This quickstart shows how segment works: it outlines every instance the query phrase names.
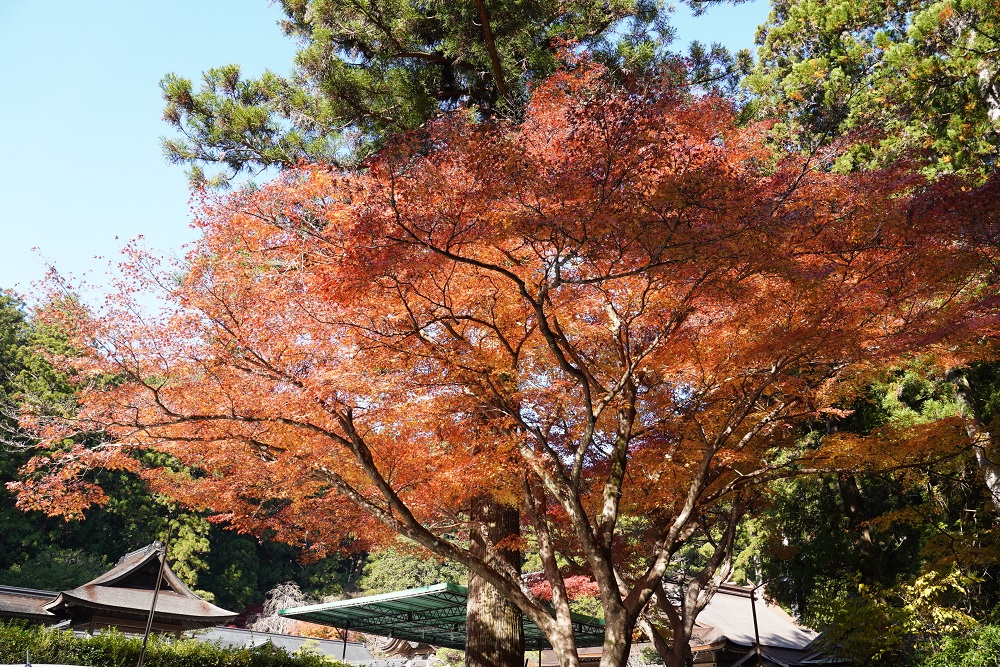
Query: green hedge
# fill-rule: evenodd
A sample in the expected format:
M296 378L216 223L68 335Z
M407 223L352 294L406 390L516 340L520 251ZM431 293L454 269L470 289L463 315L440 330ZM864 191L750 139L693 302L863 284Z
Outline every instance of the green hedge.
M136 667L141 649L141 638L128 637L118 632L107 632L91 637L77 637L72 632L47 629L18 622L0 624L0 663L24 663L26 651L30 652L31 663L49 663L103 667ZM257 647L241 649L222 648L216 645L187 638L176 639L151 636L147 648L145 663L148 667L332 667L345 664L315 653L305 651L291 655L269 644Z

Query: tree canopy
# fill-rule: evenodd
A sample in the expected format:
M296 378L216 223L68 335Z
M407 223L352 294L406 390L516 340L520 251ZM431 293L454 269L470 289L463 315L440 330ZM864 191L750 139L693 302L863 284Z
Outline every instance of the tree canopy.
M348 535L356 546L404 537L468 569L505 594L547 634L564 665L576 665L565 577L585 573L597 584L607 629L602 666L624 665L633 630L682 546L700 534L712 547L684 589L684 614L666 605L680 662L697 613L731 570L736 529L764 483L788 475L865 466L906 466L968 445L966 430L947 419L904 440L899 430L883 434L876 449L846 436L796 455L796 425L825 414L837 415L875 368L921 350L959 361L976 333L971 315L993 291L986 279L994 250L972 231L997 215L981 192L928 182L904 168L852 174L833 174L819 163L774 153L764 126L738 126L731 103L714 96L692 97L666 80L621 87L585 59L537 87L520 122L477 123L460 113L390 144L358 172L320 165L289 172L261 188L207 199L197 222L203 234L170 296L177 308L153 319L135 317L128 290L113 299L105 316L79 321L80 415L69 422L46 422L40 435L50 447L84 424L111 434L114 444L55 448L48 461L139 469L135 448L165 451L191 471L145 470L153 485L244 530L267 530L319 554L340 548ZM484 534L468 513L470 502L484 494L521 507L549 585L554 616L517 572L471 551L459 537ZM57 511L78 508L96 498L90 487L37 476L16 485L25 504ZM487 553L525 546L486 543ZM149 268L139 256L134 267L137 279Z
M287 577L294 554L323 561L297 572L316 591L335 592L357 579L372 590L439 577L501 592L518 625L523 611L547 634L563 666L578 665L569 612L586 608L608 623L602 667L622 666L638 625L669 665L683 666L696 616L727 577L772 579L769 592L827 630L828 643L861 662L940 661L928 647L988 652L995 632L970 629L999 603L996 528L1000 507L1000 460L994 444L1000 392L995 351L1000 128L1000 6L989 0L776 0L759 36L760 62L741 90L732 86L749 58L695 45L687 59L669 53L668 7L655 0L420 3L401 0L283 0L283 31L301 45L291 74L246 79L236 64L207 71L201 88L174 74L162 80L166 120L180 135L164 142L168 158L191 167L195 183L225 186L234 176L265 171L274 180L227 195L201 191L196 224L203 234L183 263L163 269L148 255L129 251L127 279L96 316L72 298L56 298L29 322L14 299L0 301L0 420L17 444L42 443L37 458L19 451L0 466L31 520L0 508L3 532L33 549L0 556L0 574L15 582L27 567L53 578L99 569L123 540L166 529L169 510L181 575L243 602ZM82 551L71 530L57 533L36 510L76 517L96 503L89 525L108 526L103 551ZM154 317L141 313L132 295L137 283L165 292L172 306ZM520 644L504 660L482 657L480 664L521 664ZM206 519L263 539L221 535ZM542 573L521 577L522 558Z

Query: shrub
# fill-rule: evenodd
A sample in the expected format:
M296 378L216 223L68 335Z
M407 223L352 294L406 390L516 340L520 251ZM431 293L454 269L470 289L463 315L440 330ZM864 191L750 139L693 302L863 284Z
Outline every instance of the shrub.
M86 665L93 667L132 667L137 664L142 642L140 638L127 636L117 631L108 631L95 636L77 637L72 632L55 630L18 622L0 623L0 663L23 663L28 651L32 663L48 663ZM149 639L145 660L147 667L334 667L345 664L310 651L290 654L269 644L250 648L226 648L188 638L164 638L154 635Z
M943 640L934 652L929 652L923 660L918 663L919 667L1000 667L1000 625L982 625L968 633L949 637Z

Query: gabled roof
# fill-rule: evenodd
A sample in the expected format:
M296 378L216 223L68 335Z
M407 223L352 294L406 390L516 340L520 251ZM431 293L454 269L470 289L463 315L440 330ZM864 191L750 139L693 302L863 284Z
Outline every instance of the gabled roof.
M786 649L767 647L762 647L761 656L765 665L773 665L777 667L798 667L803 664L802 660L810 651L798 649ZM757 667L756 651L752 648L740 659L731 665L731 667Z
M121 558L114 568L84 585L59 593L56 598L44 606L45 610L56 615L70 611L76 606L113 615L148 615L153 600L157 579L160 573L161 544L155 543L142 549L132 552ZM214 625L234 619L238 614L213 605L192 592L167 565L162 569L162 583L156 602L155 616L159 619L179 622L189 629Z
M708 645L727 639L737 645L754 646L754 625L749 588L732 585L723 585L697 618L694 634L696 644ZM782 649L806 649L819 634L814 631L801 626L779 606L771 603L760 594L755 603L761 646Z
M278 611L281 616L365 633L427 643L441 647L465 649L467 588L449 582L431 586ZM582 647L601 646L604 639L604 623L600 619L574 614L573 623L577 646ZM550 648L550 644L539 629L528 618L524 617L525 649L530 650Z
M160 557L163 547L159 541L129 553L121 557L113 568L83 586L99 585L132 588L147 588L151 590L155 587L156 577L159 571ZM164 579L160 591L169 589L189 597L197 597L173 572L168 564L163 570Z

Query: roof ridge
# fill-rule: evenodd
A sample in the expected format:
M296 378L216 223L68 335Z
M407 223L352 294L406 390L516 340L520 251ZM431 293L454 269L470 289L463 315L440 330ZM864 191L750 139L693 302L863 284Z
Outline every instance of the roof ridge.
M144 555L152 551L163 551L163 543L156 539L153 543L125 554L116 562L116 567L121 564L126 560L134 556L142 554Z
M52 598L59 594L57 591L53 591L0 584L0 592L25 596L26 597Z

